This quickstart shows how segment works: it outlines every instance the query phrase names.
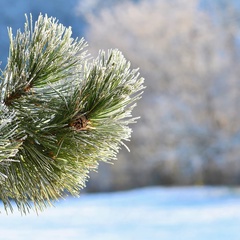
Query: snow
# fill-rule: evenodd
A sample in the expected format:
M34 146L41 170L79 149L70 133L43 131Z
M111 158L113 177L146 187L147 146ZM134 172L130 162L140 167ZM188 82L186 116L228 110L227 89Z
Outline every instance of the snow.
M47 209L37 216L34 212L26 216L21 216L17 210L12 214L6 215L3 211L0 217L0 239L8 240L19 239L31 239L35 240L46 239L71 240L79 239L98 240L130 240L134 239L143 240L160 240L158 239L171 240L192 239L196 240L200 239L223 240L227 239L234 240L240 240L240 189L236 188L218 187L189 187L179 188L150 187L146 188L122 192L89 194L82 194L80 198L68 198L55 203L55 207Z

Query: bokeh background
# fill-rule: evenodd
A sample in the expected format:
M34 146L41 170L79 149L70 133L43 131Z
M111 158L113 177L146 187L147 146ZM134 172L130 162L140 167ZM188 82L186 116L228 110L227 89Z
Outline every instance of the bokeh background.
M121 1L116 6L91 10L87 15L79 3L78 13L86 16L88 27L85 33L93 54L97 53L98 49L119 48L132 63L133 67L140 67L140 71L145 78L146 91L134 114L142 116L138 124L133 127L133 137L129 146L132 152L120 151L119 160L114 166L101 165L99 173L93 176L88 185L90 190L106 190L121 189L151 185L238 185L240 181L240 113L239 109L240 95L240 47L240 21L240 1L222 0L207 1L193 0L180 0L172 1L157 0L153 1Z
M8 0L1 0L0 17L0 57L3 69L6 64L9 43L8 39L7 26L11 26L14 33L18 28L22 28L25 20L24 14L32 13L35 20L40 12L55 17L66 26L72 26L73 37L83 37L89 42L89 51L94 58L100 49L119 48L132 63L132 67L139 68L147 87L142 99L133 113L142 118L133 127L132 141L128 145L132 152L122 149L114 165L100 164L98 173L92 173L87 185L86 191L111 191L154 185L238 185L240 181L240 112L238 108L240 100L240 50L240 37L239 33L240 19L240 3L236 0L176 0L170 1L164 0L136 1L126 0L122 1L112 0L102 1L98 0L38 1L26 0L22 1Z
M190 188L184 201L185 210L179 215L178 227L187 230L181 239L228 239L229 233L233 234L231 239L239 239L236 231L240 226L240 219L235 216L237 206L224 209L232 214L225 223L221 218L226 213L222 212L215 216L220 222L216 231L219 235L210 234L214 221L206 217L209 212L215 217L214 204L202 211L200 206L199 213L192 204L202 199L220 196L219 210L223 204L222 200L240 202L236 196L236 188L240 183L240 113L239 109L240 99L240 1L235 0L76 0L0 0L0 54L1 68L6 67L9 43L7 29L8 25L13 28L13 34L19 28L23 29L25 19L24 14L32 13L35 21L40 13L56 17L63 25L72 27L73 37L85 38L89 45L89 51L94 58L100 49L118 48L132 64L132 68L139 68L147 87L141 100L134 111L134 116L142 116L133 127L132 141L127 144L131 152L123 148L114 164L100 163L98 172L91 172L85 192L108 192L154 186L227 186L235 190L229 194L228 190L205 189L198 192L197 188ZM202 235L197 232L191 236L191 225L183 225L195 218L185 218L187 213L195 215L202 213L203 223L210 224L210 228L206 228L206 234ZM176 225L158 225L152 228L152 239L177 239L171 234ZM133 234L131 238L118 238L114 235L92 238L87 239L133 239L138 236L138 239L149 239ZM160 195L154 195L151 190L150 198L169 199L163 194L169 188L164 188ZM178 199L185 192L173 192L170 198ZM165 229L162 235L156 233L159 226ZM146 200L146 215L152 202ZM190 202L193 207L190 212L185 212ZM170 212L157 212L167 218ZM170 216L176 214L176 209L171 208ZM227 229L225 237L220 229ZM135 216L135 222L140 218L139 214ZM146 224L157 220L145 220ZM117 201L116 209L122 205ZM94 211L84 212L88 216ZM78 239L79 235L75 238L61 238L64 239ZM172 206L178 206L177 200ZM162 209L169 209L169 204ZM141 227L135 232L141 232ZM183 218L187 222L181 222ZM198 222L194 227L198 228Z

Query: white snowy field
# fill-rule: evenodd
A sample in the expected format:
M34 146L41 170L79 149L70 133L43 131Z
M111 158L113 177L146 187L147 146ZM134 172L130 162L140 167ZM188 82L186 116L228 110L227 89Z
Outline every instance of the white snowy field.
M41 239L76 240L130 240L134 239L143 240L178 240L185 239L201 240L205 239L218 240L240 240L240 189L223 187L195 187L173 188L152 187L122 192L93 194L85 194L78 198L67 198L66 200L57 202L53 208L48 208L38 216L34 213L26 216L22 216L16 211L12 214L6 215L3 211L0 217L0 239L3 240L36 240Z

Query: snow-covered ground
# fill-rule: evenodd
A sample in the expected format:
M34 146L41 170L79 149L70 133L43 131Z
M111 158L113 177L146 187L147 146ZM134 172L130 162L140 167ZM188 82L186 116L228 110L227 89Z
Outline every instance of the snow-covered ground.
M48 208L38 216L33 213L26 216L22 216L16 211L8 216L3 212L0 216L0 239L3 240L30 240L47 239L70 240L76 239L87 240L130 240L134 239L143 240L201 240L205 239L218 240L240 240L240 189L203 187L170 188L152 187L122 192L93 194L83 194L79 199L75 198L70 198L56 203L54 208Z

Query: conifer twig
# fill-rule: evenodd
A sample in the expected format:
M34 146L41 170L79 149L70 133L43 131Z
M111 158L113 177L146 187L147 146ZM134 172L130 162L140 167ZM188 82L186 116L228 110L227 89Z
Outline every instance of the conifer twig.
M26 18L24 33L18 30L16 37L12 37L12 32L9 28L10 46L8 64L2 73L0 90L1 96L0 110L1 114L0 123L0 198L3 202L6 210L13 210L11 198L22 213L27 213L32 206L38 211L52 204L52 200L62 197L67 192L73 195L79 195L79 189L84 187L89 171L97 168L99 160L108 162L116 158L116 154L125 140L129 140L131 133L129 124L135 122L136 118L132 117L131 113L143 91L143 79L139 77L138 70L130 70L130 64L118 50L111 50L106 54L102 50L94 61L89 61L85 50L87 43L83 40L71 39L71 30L58 23L55 19L40 15L33 27L32 18Z

